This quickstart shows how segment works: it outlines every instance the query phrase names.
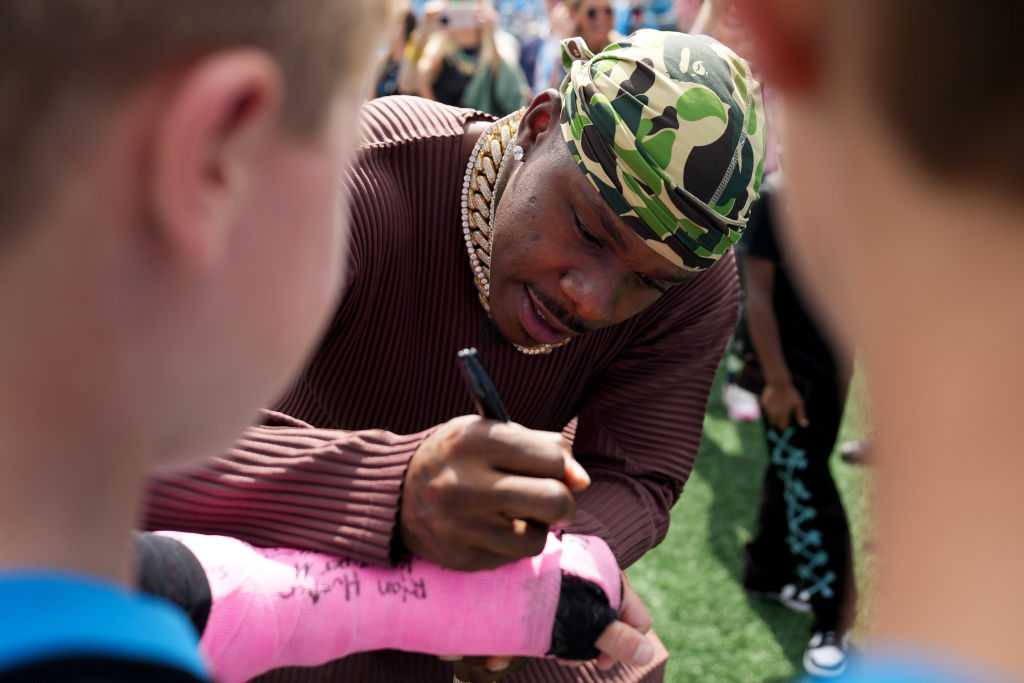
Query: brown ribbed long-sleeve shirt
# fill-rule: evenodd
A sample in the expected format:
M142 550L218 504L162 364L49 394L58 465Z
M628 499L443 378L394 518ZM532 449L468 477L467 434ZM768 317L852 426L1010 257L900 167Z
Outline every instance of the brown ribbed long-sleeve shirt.
M345 294L315 355L263 425L249 429L230 452L186 470L157 476L150 487L146 526L233 535L257 544L298 546L341 554L377 564L388 564L396 524L402 478L411 455L433 427L475 409L455 363L458 349L477 345L514 421L534 429L560 431L577 418L573 451L593 481L578 497L573 531L599 535L607 540L624 568L664 539L672 507L691 470L701 436L703 419L713 376L737 316L738 284L731 251L719 264L684 284L675 286L648 309L624 323L583 335L548 355L523 355L507 344L481 341L486 316L477 299L463 242L459 199L465 165L461 143L466 122L483 115L414 98L390 97L366 105L361 121L365 141L346 180L352 193L350 267Z

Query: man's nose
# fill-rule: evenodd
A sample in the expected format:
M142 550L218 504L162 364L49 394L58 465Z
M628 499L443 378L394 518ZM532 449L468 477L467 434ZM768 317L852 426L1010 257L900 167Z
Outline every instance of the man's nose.
M562 278L562 287L565 294L573 304L575 316L589 322L599 322L610 318L624 287L624 276L613 268L596 265L594 267L567 271Z

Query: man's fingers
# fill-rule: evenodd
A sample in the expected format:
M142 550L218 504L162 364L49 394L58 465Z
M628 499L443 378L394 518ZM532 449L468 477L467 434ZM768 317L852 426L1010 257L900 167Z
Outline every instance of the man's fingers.
M493 657L467 657L453 665L455 676L461 680L471 683L480 683L496 681L519 670L529 662L529 658L519 657L491 656Z
M485 666L488 670L494 672L507 670L512 662L512 657L506 657L492 656L487 658Z
M519 425L502 423L473 416L465 416L449 421L454 427L450 436L440 446L448 466L459 474L451 479L450 485L461 489L459 505L479 505L481 510L498 508L510 519L530 519L549 524L570 521L573 513L572 490L580 490L589 484L589 478L583 468L573 459L568 441L559 433L528 429ZM484 470L497 475L493 478L484 474Z
M625 572L620 571L623 593L619 619L642 633L648 633L652 626L652 620L646 607L641 599L629 582Z
M508 555L498 555L490 551L475 549L467 549L458 553L457 557L449 558L446 562L445 567L459 571L469 572L496 569L519 559Z
M528 477L549 478L561 481L566 473L566 459L572 456L567 440L558 433L533 430L515 424L495 423L484 423L488 430L486 435L488 460L494 468L506 472Z
M481 499L480 503L498 511L508 519L527 519L545 525L571 521L575 512L575 503L571 492L562 482L554 479L524 477L515 475L499 477L488 494L489 502Z
M499 521L476 525L466 531L465 540L472 548L475 563L484 562L490 569L522 558L535 556L542 552L547 540L548 529L546 525L520 520L510 520L503 518Z
M403 482L404 496L399 516L399 535L408 550L426 559L452 569L471 570L494 568L520 558L535 555L543 550L548 527L570 523L576 509L570 486L585 486L586 476L577 463L571 461L570 445L559 433L539 431L468 415L454 418L428 436L413 455Z
M595 662L598 669L603 671L609 669L615 665L619 661L602 652L600 652Z
M477 519L463 526L459 538L451 544L458 547L458 551L453 550L446 554L444 566L461 571L476 571L493 569L527 557L534 557L542 552L547 540L548 530L547 526L520 520L508 520L503 518L499 521L484 523Z
M626 662L639 666L645 665L653 659L655 652L653 646L644 634L651 629L651 617L639 596L632 588L624 572L620 572L623 591L620 619L607 627L594 644L600 652L595 664L602 670L606 670L618 662Z
M805 407L802 401L796 405L795 416L797 424L802 428L806 428L809 426L809 422L806 413Z
M556 658L555 662L556 661L560 666L568 668L578 668L583 665L584 661L580 660L568 660Z
M570 456L565 461L565 468L563 481L570 490L574 492L579 492L588 487L591 481L589 475L580 463Z
M498 680L502 675L500 672L494 672L487 670L485 663L485 658L475 657L467 658L453 664L454 675L460 680L469 683L485 683Z
M654 648L648 639L636 629L622 621L616 621L608 626L594 644L602 653L597 663L600 668L604 664L604 668L617 661L626 662L639 666L649 663L654 658Z

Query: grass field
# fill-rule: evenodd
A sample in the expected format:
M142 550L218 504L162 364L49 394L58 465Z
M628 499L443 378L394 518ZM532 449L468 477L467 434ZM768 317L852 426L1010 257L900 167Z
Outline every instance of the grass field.
M666 681L673 682L789 682L801 669L801 660L809 635L811 616L796 614L774 603L748 599L739 582L742 568L740 550L752 533L766 460L761 423L741 424L730 421L721 402L720 371L705 420L704 435L696 467L672 513L671 527L666 540L628 571L630 580L651 611L656 631L671 654ZM865 595L874 571L870 542L871 469L847 464L834 453L831 466L851 518L861 602L857 632L862 634L870 620L870 602ZM867 427L860 383L855 378L839 441L860 437Z

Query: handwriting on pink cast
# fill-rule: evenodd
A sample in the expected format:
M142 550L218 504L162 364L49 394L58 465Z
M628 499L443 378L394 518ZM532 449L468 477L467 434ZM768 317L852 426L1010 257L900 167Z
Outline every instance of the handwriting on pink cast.
M428 593L425 579L416 575L412 561L403 563L391 569L372 567L364 563L342 558L326 561L292 562L294 573L292 585L286 590L278 591L281 599L306 598L315 604L328 593L344 591L344 600L351 601L360 598L365 585L376 586L377 594L383 597L391 596L402 601L426 599Z

